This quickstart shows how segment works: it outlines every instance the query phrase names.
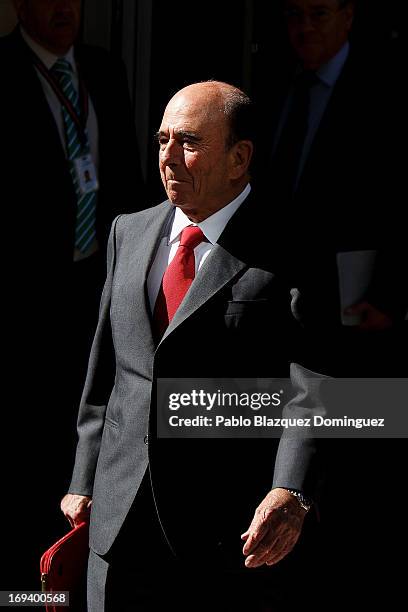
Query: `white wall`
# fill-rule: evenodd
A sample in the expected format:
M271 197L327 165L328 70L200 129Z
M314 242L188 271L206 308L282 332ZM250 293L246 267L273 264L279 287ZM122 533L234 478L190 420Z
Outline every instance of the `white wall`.
M16 23L16 19L14 11L11 0L0 0L0 36L8 33L12 30Z

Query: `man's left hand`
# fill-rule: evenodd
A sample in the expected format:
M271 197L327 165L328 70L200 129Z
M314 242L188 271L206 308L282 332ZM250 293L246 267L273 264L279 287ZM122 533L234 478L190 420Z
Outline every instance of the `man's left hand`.
M284 558L293 548L299 538L306 512L300 505L297 499L284 488L275 488L268 494L257 508L249 529L240 538L246 542L243 548L243 553L246 557L245 566L249 568L254 568L263 565L274 565Z

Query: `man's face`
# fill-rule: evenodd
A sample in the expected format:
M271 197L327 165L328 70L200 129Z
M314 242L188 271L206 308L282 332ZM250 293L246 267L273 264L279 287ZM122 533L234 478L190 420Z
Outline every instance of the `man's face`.
M161 178L169 200L184 211L193 221L200 221L217 211L231 200L231 156L226 147L228 128L226 119L221 110L221 101L211 88L204 84L184 89L173 97L166 108L158 135L160 146L159 162Z
M353 3L351 2L342 7L339 0L286 0L285 7L289 38L291 45L305 69L316 70L335 56L347 40L352 24L354 13Z
M27 31L30 36L44 47L57 55L61 55L66 53L72 45L79 31L81 14L81 0L15 0L15 4L20 22Z

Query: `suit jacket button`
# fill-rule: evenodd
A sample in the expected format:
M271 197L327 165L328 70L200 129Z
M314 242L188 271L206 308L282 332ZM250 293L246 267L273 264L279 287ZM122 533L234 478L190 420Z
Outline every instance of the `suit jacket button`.
M148 436L147 434L144 438L144 442L147 446L148 444Z

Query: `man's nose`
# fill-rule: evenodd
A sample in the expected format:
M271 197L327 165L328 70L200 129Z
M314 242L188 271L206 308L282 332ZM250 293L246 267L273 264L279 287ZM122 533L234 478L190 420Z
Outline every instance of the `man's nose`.
M181 158L182 154L182 146L174 139L169 139L165 146L161 150L160 155L162 163L169 165L180 163Z
M301 20L299 24L299 26L302 32L306 32L313 31L315 30L316 26L315 22L311 16L306 14L307 15L303 15Z

